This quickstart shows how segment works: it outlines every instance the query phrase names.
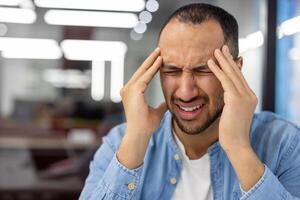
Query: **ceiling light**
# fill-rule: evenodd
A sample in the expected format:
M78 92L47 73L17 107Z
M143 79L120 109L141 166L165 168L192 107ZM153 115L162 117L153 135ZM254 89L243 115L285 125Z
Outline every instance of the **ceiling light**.
M102 41L80 40L67 40L62 41L61 46L62 49L66 58L72 60L87 60L92 61L92 98L95 100L102 100L104 93L104 61L111 61L111 84L110 97L113 102L121 102L120 91L123 86L124 78L124 60L127 49L127 45L123 42L117 41Z
M296 47L292 48L289 52L288 55L291 61L292 60L296 60L294 61L299 60L300 60L300 49L298 48L294 48Z
M280 26L280 28L283 34L286 35L290 35L294 34L298 32L300 32L300 16L299 16L292 18L283 22Z
M6 58L16 58L37 59L58 59L62 57L62 53L56 41L54 40L48 39L44 39L22 38L18 38L0 37L0 51L2 51L2 56Z
M150 0L148 1L147 1L146 5L146 9L151 12L156 12L159 8L159 3L155 0Z
M96 60L112 60L119 59L124 57L127 50L127 46L124 42L116 41L106 41L80 40L76 40L66 39L61 42L61 47L63 51L66 58L70 60L85 60L89 61Z
M239 38L239 49L240 53L242 53L250 49L256 48L262 46L264 42L264 37L262 31L259 31L252 33L248 35L244 38Z
M33 10L29 9L14 8L10 8L6 7L7 8L1 7L0 8L0 22L13 23L31 24L35 22L36 20L36 14Z
M91 96L95 101L99 101L103 99L104 98L104 94L105 86L104 88L105 80L105 61L92 61L92 71L91 78Z
M241 38L240 37L238 42L239 46L239 52L242 53L248 50L248 46L246 40L247 39Z
M24 0L0 0L0 5L3 6L17 6Z
M4 36L7 32L8 29L6 25L4 24L0 24L0 36Z
M130 13L111 12L89 11L85 11L63 10L50 10L46 12L44 18L46 23L54 25L77 26L81 26L104 27L127 28L133 28L138 22L138 18L136 14Z
M134 28L134 31L141 34L145 32L147 29L147 25L143 22L138 22Z
M151 22L152 18L152 14L150 12L146 11L142 11L139 15L140 22L141 21L145 23L147 23Z
M55 8L72 9L76 9L97 10L102 10L121 11L138 12L144 9L145 7L145 1L143 0L133 0L127 1L121 0L103 0L105 1L97 0L46 0L35 0L35 4L40 7Z
M111 82L110 95L111 101L117 103L121 102L120 90L122 89L124 80L124 59L120 59L120 58L111 61Z
M255 32L251 34L249 34L246 38L248 45L249 48L254 48L262 46L262 45L264 41L264 37L262 31L258 31L256 32Z

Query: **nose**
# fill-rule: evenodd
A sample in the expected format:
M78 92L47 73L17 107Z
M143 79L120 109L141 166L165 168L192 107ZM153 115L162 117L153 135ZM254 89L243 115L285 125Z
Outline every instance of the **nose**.
M180 77L177 90L175 94L177 98L181 99L183 101L187 102L193 99L199 95L198 92L199 92L196 80L192 72L184 71L183 70L181 77Z

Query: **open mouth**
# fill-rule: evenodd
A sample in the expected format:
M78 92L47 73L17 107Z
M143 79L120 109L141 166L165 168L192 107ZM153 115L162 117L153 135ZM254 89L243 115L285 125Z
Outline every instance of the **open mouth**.
M203 110L204 105L205 107L205 103L201 103L201 104L190 106L185 106L176 104L178 112L180 118L184 120L194 120Z
M200 109L205 105L203 104L199 105L198 105L191 107L189 107L177 105L180 109L186 112L192 112Z

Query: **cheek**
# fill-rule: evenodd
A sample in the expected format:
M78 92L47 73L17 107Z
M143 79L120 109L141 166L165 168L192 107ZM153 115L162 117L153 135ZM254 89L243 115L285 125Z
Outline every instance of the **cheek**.
M160 75L161 79L160 77L163 92L165 97L169 97L176 89L176 85L177 83L175 79L169 76Z
M197 80L197 84L200 89L207 95L212 103L214 103L220 95L222 92L223 94L223 89L221 84L218 79L214 76L203 76Z

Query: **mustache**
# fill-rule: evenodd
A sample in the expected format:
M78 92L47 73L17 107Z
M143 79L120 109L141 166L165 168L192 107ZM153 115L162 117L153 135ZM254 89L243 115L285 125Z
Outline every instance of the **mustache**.
M209 101L209 97L205 95L201 95L203 96L197 96L192 98L188 100L184 100L175 96L173 96L171 97L171 101L175 103L180 103L180 102L184 103L188 103L198 100L204 100L202 101L207 102Z

